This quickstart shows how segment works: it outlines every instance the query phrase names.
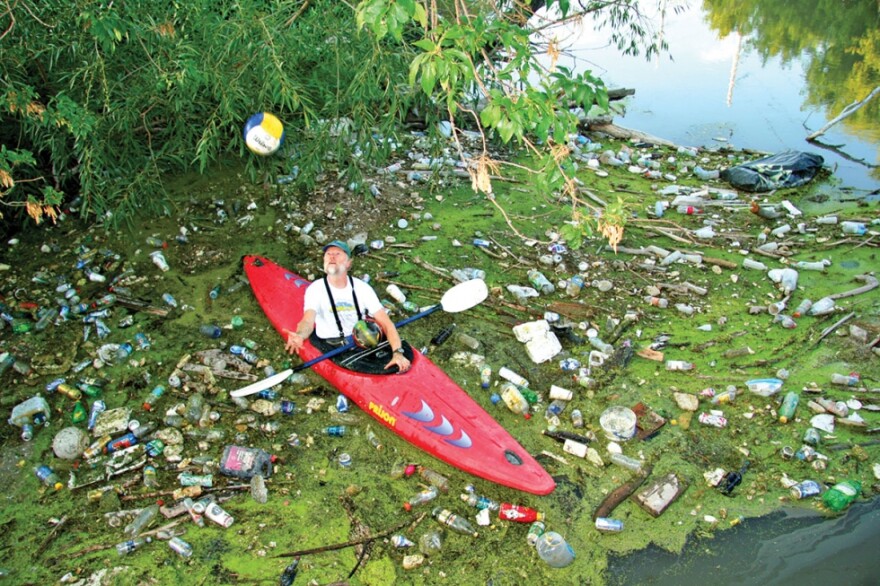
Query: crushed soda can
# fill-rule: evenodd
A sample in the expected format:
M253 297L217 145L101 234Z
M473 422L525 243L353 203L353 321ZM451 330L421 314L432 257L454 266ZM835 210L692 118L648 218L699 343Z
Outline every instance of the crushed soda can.
M349 401L346 396L340 394L337 398L336 403L336 408L338 412L344 413L349 411L350 407Z
M720 428L724 428L727 424L727 420L720 411L711 411L709 412L700 413L698 417L699 422L703 424Z

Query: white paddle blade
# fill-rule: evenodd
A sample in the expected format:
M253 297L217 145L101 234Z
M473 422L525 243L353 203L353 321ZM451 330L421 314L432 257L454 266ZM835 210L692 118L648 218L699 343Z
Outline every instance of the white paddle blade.
M484 301L488 296L488 289L486 283L481 279L472 279L458 284L449 289L443 296L440 303L444 311L451 313L455 313L467 310L472 308Z
M288 369L281 372L242 388L231 392L230 397L244 397L270 388L283 382L293 374L293 369Z

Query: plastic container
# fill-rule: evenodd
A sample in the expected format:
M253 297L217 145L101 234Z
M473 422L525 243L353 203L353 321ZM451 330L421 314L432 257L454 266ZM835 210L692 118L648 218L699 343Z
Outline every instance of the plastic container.
M845 221L840 223L841 228L844 234L864 235L867 231L866 224L859 222Z
M531 285L542 294L552 294L555 290L555 286L549 281L545 275L536 269L533 269L528 272L528 278Z
M34 468L34 474L45 486L53 488L57 491L63 488L63 483L61 483L59 478L55 472L47 465L40 465Z
M125 527L124 532L132 537L136 537L150 525L159 513L159 504L152 504L151 506L145 507L131 523Z
M491 366L487 365L483 365L480 370L481 388L486 389L490 387L491 382L492 370Z
M150 411L156 403L161 397L164 393L165 389L163 385L157 385L152 389L150 393L145 399L142 406L144 410Z
M644 299L645 303L655 307L664 308L668 307L668 300L664 298L653 296L645 296Z
M426 489L420 491L409 498L403 505L405 510L409 511L414 507L431 501L438 497L439 492L436 486L431 486Z
M799 401L799 395L794 392L788 392L783 399L783 401L778 411L780 423L786 423L792 419Z
M746 382L746 385L750 392L759 396L768 397L778 393L783 384L783 380L776 378L765 378L763 379L753 379Z
M467 504L480 510L487 509L491 511L499 511L501 504L487 497L479 495L475 493L464 493L460 495L461 500Z
M222 333L222 329L218 326L214 324L204 324L200 326L199 330L202 335L209 338L215 339L221 337Z
M562 568L571 564L575 558L575 553L571 547L559 533L552 531L548 531L539 537L536 544L537 553L542 560L550 566L554 568Z
M455 532L476 537L478 536L478 533L468 521L447 509L441 507L437 507L432 510L432 515L437 522L448 527Z
M832 384L846 386L858 386L860 383L860 375L853 373L846 375L841 374L837 373L833 373L830 378Z
M274 456L263 450L256 448L244 447L231 445L226 447L220 461L219 472L225 475L248 480L257 475L270 478L273 468Z
M640 460L618 453L613 453L610 458L611 462L622 467L634 472L639 473L642 471L642 463Z
M854 480L845 480L836 484L822 495L823 504L831 510L837 512L842 511L846 508L860 496L862 487L861 482Z
M807 312L807 315L812 316L816 316L825 315L831 313L835 310L835 301L827 296L813 303Z
M424 466L418 466L417 469L420 477L433 486L437 487L444 494L448 492L449 488L449 479L445 476L431 469Z
M116 549L119 556L122 556L132 552L143 545L151 542L153 540L149 537L143 538L140 537L122 542L116 545Z
M608 439L615 441L627 441L635 435L637 418L634 412L629 408L618 406L614 406L605 410L600 417L600 424Z
M26 424L31 424L35 415L40 415L45 418L45 421L49 421L51 412L47 401L40 395L36 395L15 406L8 421L9 424L21 427Z
M523 377L507 368L508 367L503 367L498 371L498 375L502 378L516 385L525 387L529 387L529 381Z
M515 384L508 382L502 384L501 397L504 403L511 412L525 417L529 417L529 404Z

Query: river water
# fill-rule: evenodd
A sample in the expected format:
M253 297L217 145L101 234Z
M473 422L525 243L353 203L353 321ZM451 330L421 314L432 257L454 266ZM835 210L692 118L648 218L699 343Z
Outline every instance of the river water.
M636 94L625 101L625 110L615 117L616 124L685 145L707 147L724 145L772 153L790 149L820 153L844 189L862 195L880 189L880 119L864 124L835 124L819 139L837 149L825 149L804 140L839 115L841 111L809 104L811 56L805 52L793 58L761 55L751 47L749 38L733 34L722 36L710 28L706 11L695 6L680 14L670 14L654 22L663 32L674 61L665 56L647 62L644 57L624 57L607 41L607 35L583 26L563 34L574 40L573 50L559 62L578 71L588 69L603 79L609 88L635 88ZM692 539L681 556L654 548L612 560L608 574L610 584L680 585L698 583L750 585L880 584L880 559L876 556L880 537L880 499L854 505L845 515L829 518L803 510L781 511L764 518L750 519L709 539ZM860 100L866 95L854 95L846 99L847 104Z
M811 144L804 139L841 113L841 108L830 109L808 103L829 92L823 80L845 78L856 73L827 71L833 61L822 62L822 78L816 74L815 56L805 51L784 59L777 55L762 55L753 47L752 38L734 33L722 36L708 25L708 13L698 7L692 7L684 12L655 19L654 24L669 44L669 54L648 61L643 57L625 57L608 42L607 34L586 26L559 33L573 42L573 50L559 62L580 71L588 69L603 79L608 88L635 88L635 95L625 101L625 114L614 117L616 124L669 140L681 145L708 147L724 145L772 153L790 149L814 152L823 156L842 186L871 192L880 188L880 119L836 124L820 137L821 142L837 147L834 151ZM866 98L868 91L840 88L838 102L847 105ZM794 42L774 39L774 30L753 33L764 37L762 42L782 44ZM821 28L822 23L801 23L805 27ZM838 61L839 68L853 68L851 63ZM880 85L880 80L874 80L869 89Z

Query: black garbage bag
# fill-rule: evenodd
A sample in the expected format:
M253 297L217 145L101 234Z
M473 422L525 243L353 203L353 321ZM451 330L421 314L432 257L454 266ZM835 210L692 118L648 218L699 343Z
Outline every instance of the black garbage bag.
M720 178L729 183L735 188L749 192L764 192L782 188L791 188L803 185L813 179L821 167L824 161L823 157L815 154L791 150L787 150L773 155L721 171Z

